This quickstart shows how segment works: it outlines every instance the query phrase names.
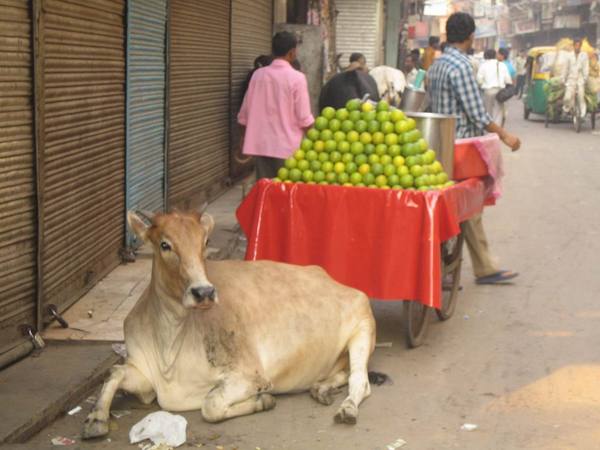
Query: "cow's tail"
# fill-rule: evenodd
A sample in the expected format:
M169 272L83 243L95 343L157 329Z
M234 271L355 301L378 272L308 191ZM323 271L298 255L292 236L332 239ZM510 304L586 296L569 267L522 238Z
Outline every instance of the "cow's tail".
M393 384L392 379L386 374L378 372L373 371L369 371L368 374L368 378L370 383L375 385L380 386L384 384Z

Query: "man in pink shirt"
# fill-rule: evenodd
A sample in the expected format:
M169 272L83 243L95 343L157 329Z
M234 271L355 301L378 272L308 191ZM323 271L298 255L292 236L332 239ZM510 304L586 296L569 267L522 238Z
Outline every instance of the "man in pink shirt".
M245 129L243 153L255 157L257 179L276 177L278 169L283 166L284 161L298 148L305 130L313 124L314 118L311 112L307 81L304 74L294 69L291 64L296 58L297 41L294 35L288 32L279 32L273 37L272 48L275 59L269 66L258 69L253 75L238 116L238 121Z

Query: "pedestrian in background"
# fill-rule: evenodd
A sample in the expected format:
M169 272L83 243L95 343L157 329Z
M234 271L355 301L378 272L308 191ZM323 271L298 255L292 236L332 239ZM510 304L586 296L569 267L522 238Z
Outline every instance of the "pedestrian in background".
M273 37L272 48L274 59L271 64L255 71L252 77L237 120L244 128L243 154L255 156L256 175L257 179L275 177L287 158L298 148L304 132L315 122L311 112L307 80L303 73L294 69L291 64L296 60L297 39L291 32L279 32Z
M515 67L517 75L516 84L516 94L518 98L522 98L525 83L527 67L527 62L526 55L524 51L520 51L517 55L515 59Z
M567 64L566 87L563 102L563 111L566 113L572 112L576 101L578 102L580 117L584 117L586 113L585 88L589 74L589 61L587 53L581 50L582 42L582 38L575 38L573 46L573 51L568 54Z
M425 48L421 64L422 69L428 70L432 64L436 56L436 52L438 52L440 47L440 38L435 36L429 36L429 44L427 48Z
M496 59L496 50L489 49L484 52L484 60L479 69L477 75L477 81L483 92L483 101L487 112L495 123L505 124L506 111L505 104L498 101L496 97L499 91L507 85L512 83L507 67Z
M510 62L509 57L510 51L506 48L500 48L497 53L497 59L505 64L509 72L510 76L512 80L511 84L514 84L516 81L516 77L517 73L515 68L511 61Z
M352 53L349 59L350 64L346 69L347 71L354 70L360 70L364 72L368 72L367 61L365 56L361 53L355 52L357 53Z
M414 84L418 73L418 59L417 61L412 53L406 57L404 63L404 72L406 79L406 84L410 86Z
M475 29L475 22L469 14L459 12L451 15L446 24L446 32L448 45L443 55L435 61L428 73L428 83L431 95L431 112L457 116L456 129L456 138L463 138L481 136L486 132L496 133L504 143L514 151L520 148L520 140L495 123L486 112L472 67L466 53L473 45ZM477 284L495 284L505 282L519 276L516 272L499 269L491 256L482 221L482 214L478 214L463 224L464 232Z

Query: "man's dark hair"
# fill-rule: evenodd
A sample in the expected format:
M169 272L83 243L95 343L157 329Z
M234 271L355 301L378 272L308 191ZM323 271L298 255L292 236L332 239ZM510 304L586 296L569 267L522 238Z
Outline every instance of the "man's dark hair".
M297 40L294 34L287 31L283 31L275 34L272 40L272 52L275 57L282 57L286 55L293 49L297 47Z
M501 48L497 51L506 59L508 59L509 55L509 50L506 48Z
M486 49L484 53L484 59L487 60L491 60L496 58L496 51L493 49Z
M429 39L429 46L433 47L438 44L439 44L440 40L440 38L436 36L430 36Z
M475 31L475 23L473 18L468 13L458 12L452 14L448 19L446 25L447 43L461 43L467 40Z
M349 62L351 63L359 61L361 58L366 60L365 56L361 53L355 52L356 53L352 53L350 56Z
M270 55L259 55L254 61L254 69L256 69L264 67L269 66L273 60L273 57Z
M472 47L468 49L466 53L471 56L475 54L475 52L474 47L473 49Z

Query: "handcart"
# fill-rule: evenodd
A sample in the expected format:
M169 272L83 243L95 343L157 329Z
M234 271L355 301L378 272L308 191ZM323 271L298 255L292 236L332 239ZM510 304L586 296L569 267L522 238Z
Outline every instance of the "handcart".
M365 292L370 298L385 301L404 301L403 317L408 345L413 348L421 345L426 335L430 314L433 308L440 320L448 320L455 310L459 292L463 242L460 224L481 211L486 203L490 203L492 185L488 177L473 176L441 191L382 190L369 188L282 183L262 179L255 185L237 211L237 216L248 242L246 260L266 259L302 265L317 265L323 268L337 281Z

